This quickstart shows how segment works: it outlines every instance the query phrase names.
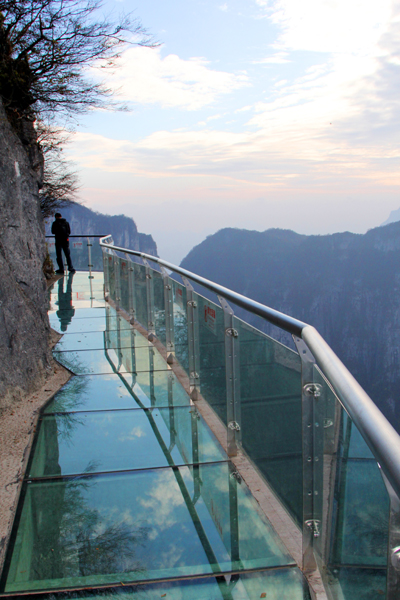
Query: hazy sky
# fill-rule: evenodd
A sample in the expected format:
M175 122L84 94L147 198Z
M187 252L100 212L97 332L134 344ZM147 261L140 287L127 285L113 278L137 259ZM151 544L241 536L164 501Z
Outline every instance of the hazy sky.
M273 227L289 228L301 233L326 233L348 230L361 233L385 220L391 211L400 207L400 128L400 1L386 0L194 0L127 0L107 3L107 8L117 12L135 10L142 22L162 44L158 49L136 48L126 50L115 73L106 74L106 80L132 108L131 113L95 112L82 118L68 152L77 165L82 183L81 196L88 207L110 214L123 213L134 218L140 231L153 234L161 256L177 264L195 244L224 226L263 230Z

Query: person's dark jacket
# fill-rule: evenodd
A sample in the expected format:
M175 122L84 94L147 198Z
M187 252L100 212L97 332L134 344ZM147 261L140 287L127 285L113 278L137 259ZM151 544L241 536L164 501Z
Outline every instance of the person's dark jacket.
M55 236L56 240L61 242L67 240L71 232L70 226L68 222L67 222L65 218L59 218L54 221L52 225L51 231Z

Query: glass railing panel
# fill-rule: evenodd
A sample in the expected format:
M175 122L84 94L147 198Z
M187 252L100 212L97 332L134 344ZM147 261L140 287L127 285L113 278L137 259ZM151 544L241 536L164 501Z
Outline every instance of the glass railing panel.
M165 347L166 345L166 326L165 309L164 286L164 281L162 276L158 271L151 270L154 294L154 314L155 332L157 337Z
M316 366L314 372L314 382L318 387L318 395L314 401L315 436L314 451L314 517L318 523L318 534L314 539L314 552L321 566L328 569L327 585L332 587L334 599L350 600L357 598L374 598L378 588L385 598L385 581L387 561L389 518L389 497L381 474L381 470L361 434L337 398L332 388Z
M174 326L175 352L176 358L187 373L189 372L188 340L187 309L187 295L185 286L172 279L171 279L173 303L173 320Z
M225 342L225 334L224 313L222 307L198 294L194 294L194 298L197 305L196 313L198 318L199 344L200 384L200 388L201 394L213 408L223 422L227 425L227 402L226 379Z
M136 311L135 318L146 330L148 327L147 295L146 272L146 267L137 263L133 263L134 272L134 276L135 302Z
M73 265L76 270L88 270L88 243L87 238L82 236L78 238L69 238L69 245L71 257ZM58 267L57 265L55 239L53 238L48 238L46 243L50 257L53 263L55 271ZM100 264L96 265L97 270L101 270L101 260ZM66 261L63 253L63 258L64 266L66 266ZM90 238L92 245L95 238Z
M241 431L243 448L265 477L296 521L302 524L302 437L301 364L298 354L240 319L234 317L234 327L238 333L237 341L239 345L240 365Z

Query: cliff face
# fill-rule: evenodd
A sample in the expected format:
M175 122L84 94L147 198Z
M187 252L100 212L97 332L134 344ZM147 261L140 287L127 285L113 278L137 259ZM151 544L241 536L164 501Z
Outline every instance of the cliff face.
M134 220L124 215L110 216L93 211L86 207L72 202L72 204L59 210L71 225L71 235L92 234L113 235L114 244L123 247L157 256L157 247L151 235L139 233ZM87 253L86 240L79 241L71 237L70 242L72 261L76 269L87 269ZM92 262L95 270L103 270L103 265L101 252L96 239L93 243L92 254ZM51 252L54 263L54 243L48 239ZM51 235L51 221L46 226L46 234Z
M230 229L222 230L192 250L182 263L184 267L274 308L315 326L399 432L400 429L400 222L370 230L364 235L345 233L326 236L302 236L289 231L269 230L264 233ZM266 324L264 330L285 343L290 343L289 336Z
M42 159L35 141L35 134L31 123L26 123L21 140L11 128L1 104L0 106L0 252L0 409L19 399L23 393L32 391L44 382L45 373L50 363L50 355L48 346L49 330L47 315L47 301L46 286L42 271L45 250L43 224L39 208L38 187L42 174Z

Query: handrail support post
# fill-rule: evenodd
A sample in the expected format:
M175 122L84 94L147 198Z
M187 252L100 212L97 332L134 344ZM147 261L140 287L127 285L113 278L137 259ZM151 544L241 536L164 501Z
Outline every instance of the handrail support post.
M227 407L227 440L228 456L236 456L238 451L238 446L241 441L241 403L240 380L240 360L239 353L240 343L238 339L238 333L234 327L234 312L224 297L218 296L218 299L222 307L224 314L225 346L226 395Z
M302 542L302 549L303 571L307 573L315 571L317 567L315 547L317 547L321 537L322 519L323 484L323 444L324 440L323 419L323 400L321 396L321 386L314 382L315 359L308 347L302 339L294 335L293 338L301 360L302 436L303 503Z
M134 325L136 310L136 306L135 285L134 268L134 264L127 253L125 255L127 260L128 272L128 294L129 310L130 324Z
M116 310L119 311L120 309L121 297L121 293L120 270L120 264L119 257L115 254L113 258L114 266L114 270L115 292L115 300Z
M186 288L187 310L188 349L189 357L189 378L190 396L193 401L197 400L200 392L200 357L199 334L198 311L197 303L194 299L194 289L188 280L184 277L181 277Z
M145 266L146 274L146 284L147 306L147 319L148 321L147 326L148 334L148 338L151 339L155 336L155 322L154 299L154 290L152 270L148 262L145 258L142 258L143 262Z
M398 600L400 597L400 501L388 479L380 468L381 473L390 499L390 509L389 522L388 541L387 570L386 589L386 600Z
M165 319L166 339L167 361L168 364L173 364L175 353L174 330L173 307L173 294L171 281L166 270L161 266L161 271L163 280L164 296Z

